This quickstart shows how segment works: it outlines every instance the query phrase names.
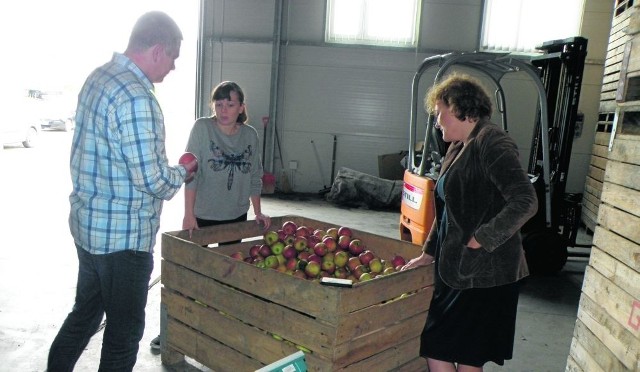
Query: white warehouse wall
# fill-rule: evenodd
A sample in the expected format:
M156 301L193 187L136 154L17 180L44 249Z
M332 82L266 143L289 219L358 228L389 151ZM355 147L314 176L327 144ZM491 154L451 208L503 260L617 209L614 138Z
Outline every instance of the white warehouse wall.
M273 42L277 0L204 0L203 46L201 115L209 115L208 101L211 88L221 80L236 80L246 93L250 122L265 139L265 167L278 176L282 170L287 173L294 191L314 193L332 184L331 176L344 166L373 175L378 176L378 155L408 150L411 84L415 71L424 57L447 52L471 52L477 49L482 11L482 0L423 0L419 47L415 49L401 49L335 45L324 44L325 0L283 0L279 79L277 97L272 97L271 83ZM589 39L588 51L579 110L585 114L585 124L581 136L574 141L567 192L583 192L597 118L599 94L613 2L587 0L583 14L583 24L581 35ZM533 123L536 110L536 93L525 75L515 74L504 78L510 132L519 144L523 165L528 161ZM274 138L263 130L262 117L269 116L271 99L276 99L277 114L274 121L281 145L282 159ZM433 81L433 74L425 73L421 80L421 102L427 88ZM420 101L418 123L425 122ZM296 161L297 170L288 169L291 161ZM336 145L335 165L333 161L334 137Z

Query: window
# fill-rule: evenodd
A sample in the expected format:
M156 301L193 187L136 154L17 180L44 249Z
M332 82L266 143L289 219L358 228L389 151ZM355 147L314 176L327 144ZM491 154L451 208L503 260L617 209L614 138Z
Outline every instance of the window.
M420 0L395 0L391 2L387 0L327 0L327 13L325 42L333 43L358 44L403 47L414 47L417 43L417 28Z
M496 51L534 53L536 47L547 41L562 39L579 35L584 5L584 0L485 0L484 18L481 45L481 51Z

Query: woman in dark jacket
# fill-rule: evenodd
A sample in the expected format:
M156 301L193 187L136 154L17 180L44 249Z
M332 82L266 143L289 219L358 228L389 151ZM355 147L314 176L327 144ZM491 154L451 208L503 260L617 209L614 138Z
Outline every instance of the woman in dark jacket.
M519 293L518 281L528 275L519 229L538 211L535 191L526 173L521 167L516 144L502 129L489 121L492 111L491 99L479 82L469 76L454 74L431 88L425 100L425 109L436 116L444 141L451 143L443 161L441 173L435 187L436 217L420 256L409 261L404 269L435 263L434 292L427 320L422 334L421 355L427 359L430 371L481 371L484 364L489 361L502 365L512 357L517 305Z

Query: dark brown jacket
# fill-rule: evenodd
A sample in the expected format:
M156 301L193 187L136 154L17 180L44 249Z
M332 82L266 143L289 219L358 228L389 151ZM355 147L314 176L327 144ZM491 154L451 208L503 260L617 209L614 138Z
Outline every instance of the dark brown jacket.
M537 211L537 197L533 186L519 162L517 145L502 129L486 120L480 120L470 135L470 141L458 160L451 164L463 147L463 142L455 142L450 145L444 159L441 174L448 170L444 186L448 225L439 260L440 276L449 286L460 289L493 287L514 282L528 275L528 271L519 230ZM426 253L434 255L438 232L435 221L423 249ZM482 247L478 249L471 249L466 246L473 234Z

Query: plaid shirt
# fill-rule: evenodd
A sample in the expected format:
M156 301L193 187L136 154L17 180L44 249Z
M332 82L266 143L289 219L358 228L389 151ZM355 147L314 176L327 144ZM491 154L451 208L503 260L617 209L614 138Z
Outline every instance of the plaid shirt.
M78 245L92 254L104 254L127 250L153 252L157 233L159 229L163 200L169 200L178 192L186 177L186 170L181 166L169 166L165 148L165 131L163 114L153 93L154 85L132 61L122 54L114 53L112 60L94 71L87 79L79 95L76 117L76 126L72 145L70 163L73 190L69 198L71 206L69 221L72 236Z

